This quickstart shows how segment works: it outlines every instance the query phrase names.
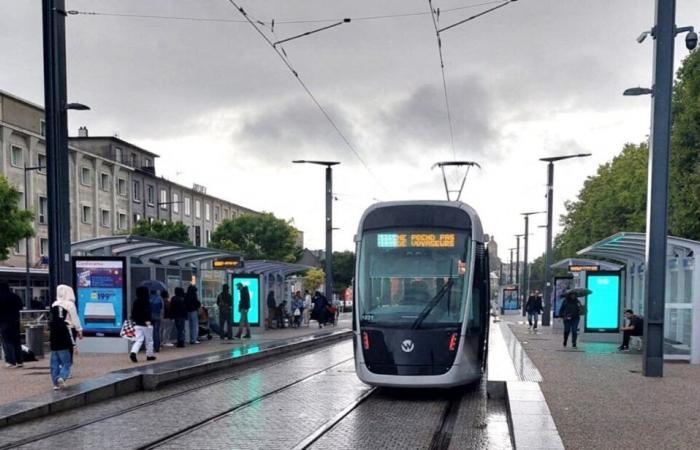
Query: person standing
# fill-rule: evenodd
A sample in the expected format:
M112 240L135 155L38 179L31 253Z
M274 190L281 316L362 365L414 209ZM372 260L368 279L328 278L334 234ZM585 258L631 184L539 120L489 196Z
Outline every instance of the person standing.
M0 334L2 338L4 356L6 368L19 368L23 367L23 359L21 345L20 320L20 310L24 308L20 297L11 291L7 283L2 282L0 285Z
M164 347L170 347L174 346L171 341L172 332L175 326L171 310L171 302L169 294L167 290L161 290L161 297L163 304L163 316L161 337L161 341Z
M145 341L147 360L151 361L155 360L153 344L153 332L149 291L147 287L138 287L136 290L136 298L132 306L131 319L134 322L136 334L136 338L130 352L130 358L132 362L138 362L137 355L141 347Z
M230 293L228 284L223 284L222 291L217 298L217 305L219 309L219 326L220 338L224 340L224 326L226 326L226 339L231 340L233 336L232 324L233 302L232 296Z
M313 304L313 310L311 316L311 320L317 320L320 328L326 323L327 319L327 308L329 305L327 298L318 291L316 291L312 300Z
M239 329L235 337L240 339L242 334L243 328L247 329L246 330L246 334L242 337L249 340L251 337L250 327L248 319L248 314L251 304L250 294L248 287L239 282L236 286L239 291L240 298L238 308L240 315Z
M564 333L563 346L566 347L569 335L572 337L572 347L577 349L577 338L582 306L576 294L570 291L565 297L560 308L559 314L563 321L564 327Z
M291 306L293 313L293 317L294 321L293 325L298 328L301 326L301 320L303 316L304 312L304 300L301 295L300 291L296 291L292 299Z
M151 319L153 331L154 350L157 354L160 351L161 341L161 327L163 315L163 301L159 291L157 290L151 290L150 292L149 301L151 309Z
M170 314L175 324L177 339L177 347L181 348L185 347L185 328L188 315L185 303L185 291L180 287L176 287L174 291L174 295L170 303Z
M198 344L201 342L198 340L199 332L199 308L201 307L201 303L198 298L197 293L197 289L194 285L190 285L185 296L185 305L189 322L190 344Z
M71 287L64 285L57 286L57 299L52 305L49 325L51 358L50 359L50 372L52 384L54 390L63 389L68 378L70 378L73 359L73 353L78 353L78 348L74 337L72 320L78 320L74 302L75 296ZM82 332L78 335L82 336Z
M268 293L266 303L267 301L268 315L268 329L272 329L273 321L277 323L277 327L279 328L279 322L278 318L279 314L279 310L276 303L274 291L271 287Z
M304 296L303 311L303 324L308 327L310 324L310 319L312 308L312 296L307 289Z
M536 330L538 326L538 320L539 316L543 311L542 298L539 294L539 291L535 290L531 294L528 298L525 306L525 310L527 314L528 318L529 327Z

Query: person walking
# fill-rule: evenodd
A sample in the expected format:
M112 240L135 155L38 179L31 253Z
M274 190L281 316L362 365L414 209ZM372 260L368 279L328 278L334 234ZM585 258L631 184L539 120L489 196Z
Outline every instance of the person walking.
M219 309L219 329L220 337L223 341L224 338L231 340L233 336L232 323L233 301L232 295L230 293L228 284L223 284L222 291L217 298L217 305ZM226 337L224 334L224 326L226 326Z
M132 304L131 319L134 322L136 334L136 338L130 352L130 360L135 363L138 362L137 355L141 347L145 343L147 360L152 361L156 359L154 355L153 336L153 332L149 291L147 287L138 287L136 290L136 298Z
M20 318L20 310L24 308L20 297L12 292L7 283L2 282L0 285L0 334L2 338L4 358L6 368L19 368L23 367L23 359L21 345Z
M248 314L251 304L250 294L248 287L239 282L236 286L239 291L239 299L240 297L238 308L240 315L239 329L235 337L240 339L244 327L246 330L246 334L242 337L249 340L251 337L250 327L248 319Z
M167 290L161 290L161 298L163 302L163 316L161 334L161 342L164 347L173 347L174 345L171 341L172 334L175 324L172 316L171 307L171 302L169 294Z
M151 319L153 332L154 350L157 354L160 350L161 342L161 327L163 316L163 301L159 291L157 290L151 290L150 293L149 300L151 311Z
M529 328L536 330L538 326L538 320L539 316L543 311L542 298L539 294L539 290L534 290L528 298L525 306L525 310L527 314L528 318Z
M83 333L82 326L77 311L75 294L72 288L66 285L59 285L57 288L56 301L51 305L57 305L63 307L67 312L66 320L69 326L74 341L76 341L83 338ZM73 356L73 351L75 347L71 347L70 351L71 359Z
M327 298L318 291L316 291L312 300L313 306L313 310L311 314L311 319L317 321L319 325L319 328L323 328L323 326L326 322L328 313L327 308L329 305Z
M577 293L569 292L565 297L560 308L559 314L563 321L564 327L564 333L563 346L566 347L569 335L571 335L573 348L577 348L577 344L578 328L580 320L581 312L583 308L576 294Z
M201 344L198 339L199 333L199 310L201 306L201 303L198 298L197 293L197 289L194 285L190 285L185 296L185 305L187 313L187 317L189 322L190 344Z
M74 337L72 321L78 320L75 305L75 296L72 288L61 284L57 288L57 300L52 304L49 325L49 337L51 354L50 363L50 372L53 389L56 390L65 388L66 380L70 378L73 359L73 354L79 351ZM79 335L82 336L82 330Z
M188 315L187 309L185 303L185 291L180 287L176 287L174 291L174 295L171 300L170 305L170 314L175 325L176 330L177 342L176 346L179 348L185 347L185 328Z

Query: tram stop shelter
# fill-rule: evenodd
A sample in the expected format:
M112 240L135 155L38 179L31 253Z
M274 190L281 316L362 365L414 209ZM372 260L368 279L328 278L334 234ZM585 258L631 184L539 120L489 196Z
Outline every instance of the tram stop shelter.
M664 332L665 341L664 358L668 360L686 360L693 364L700 364L700 273L695 266L695 254L700 252L700 242L668 235L667 246ZM579 251L578 255L619 262L625 265L620 272L620 320L625 309L632 309L637 314L644 316L644 303L646 239L645 233L627 232L620 232L593 244ZM589 280L592 273L588 272ZM600 278L601 283L606 280Z

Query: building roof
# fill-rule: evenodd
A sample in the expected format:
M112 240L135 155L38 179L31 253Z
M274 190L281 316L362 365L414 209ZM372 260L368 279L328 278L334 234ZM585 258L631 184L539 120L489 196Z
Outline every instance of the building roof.
M608 237L581 250L576 254L605 258L623 262L627 264L644 262L646 257L646 234L635 232L621 232ZM672 236L667 236L667 254L670 256L689 256L700 250L700 242Z
M73 136L69 137L69 141L76 141L105 140L109 140L117 143L123 145L132 147L142 152L154 157L160 157L160 155L154 153L136 145L132 143L119 138L115 136L86 136L88 137L80 136Z

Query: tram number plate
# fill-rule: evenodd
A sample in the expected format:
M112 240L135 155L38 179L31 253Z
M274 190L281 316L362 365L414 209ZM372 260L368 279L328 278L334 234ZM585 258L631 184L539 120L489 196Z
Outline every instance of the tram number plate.
M362 315L361 319L364 321L372 322L374 318L375 317L371 314L366 314Z

